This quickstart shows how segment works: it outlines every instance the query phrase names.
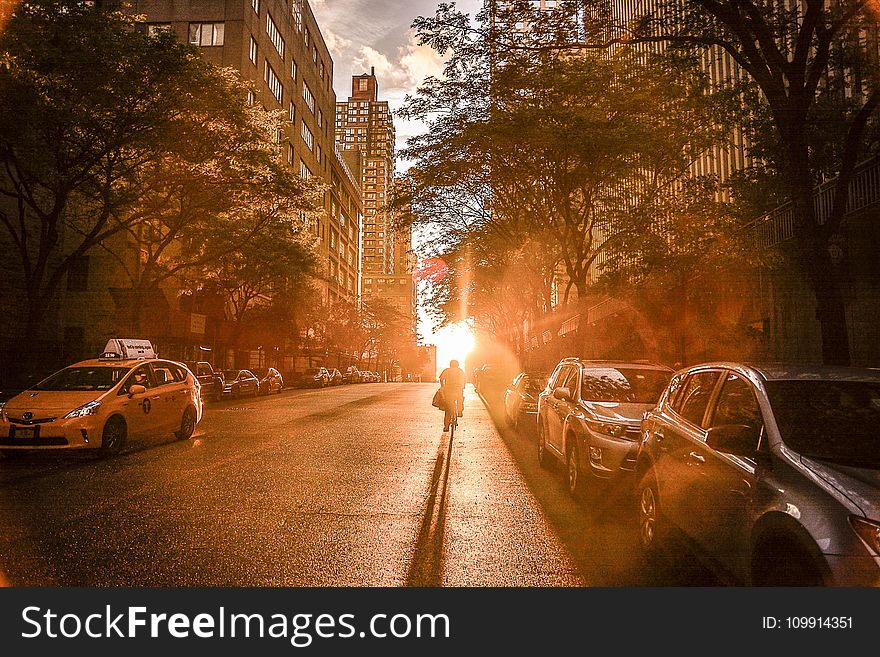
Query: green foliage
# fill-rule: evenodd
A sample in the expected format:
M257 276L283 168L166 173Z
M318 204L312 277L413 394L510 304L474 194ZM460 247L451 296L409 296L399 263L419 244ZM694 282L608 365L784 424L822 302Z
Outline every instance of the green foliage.
M305 182L280 160L276 138L281 118L246 104L248 86L231 70L218 69L202 60L197 51L163 30L150 37L134 17L89 3L39 1L19 5L0 39L0 217L22 266L28 299L28 332L37 326L71 265L81 256L98 247L111 251L128 272L133 288L152 288L171 276L192 273L256 242L290 234L292 241L280 241L289 250L277 255L293 268L306 266L310 260L297 237L303 214L314 210L320 185ZM134 260L122 242L134 241L143 257Z
M556 12L535 12L529 3L491 4L472 22L444 4L434 17L416 21L419 38L448 57L443 79L429 79L403 109L403 116L427 121L428 133L410 140L404 155L417 163L410 171L414 216L436 237L430 246L450 264L450 276L432 292L444 319L455 320L463 314L479 314L512 342L525 319L591 290L597 257L625 245L635 257L645 236L659 223L669 224L670 198L689 191L685 184L691 163L702 151L722 138L735 111L729 95L713 93L694 58L621 47L610 53L572 45L582 38L579 3L567 2ZM715 216L697 215L697 211L716 212L718 207L690 202L691 220L714 222ZM517 25L528 25L526 30L509 29Z

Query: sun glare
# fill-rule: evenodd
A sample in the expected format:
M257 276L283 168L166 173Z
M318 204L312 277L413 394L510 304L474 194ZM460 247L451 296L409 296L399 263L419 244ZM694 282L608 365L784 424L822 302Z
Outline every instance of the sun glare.
M437 348L437 361L438 373L447 367L451 359L457 359L464 370L465 359L475 346L473 331L466 321L444 327L433 336L433 341Z

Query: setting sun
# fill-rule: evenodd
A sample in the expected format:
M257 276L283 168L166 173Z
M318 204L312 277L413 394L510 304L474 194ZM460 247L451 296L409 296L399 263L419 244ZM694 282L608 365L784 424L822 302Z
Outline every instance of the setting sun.
M467 322L459 322L444 327L433 336L433 341L437 348L437 362L438 372L449 366L449 360L458 359L463 369L467 355L473 350L475 343L473 330Z

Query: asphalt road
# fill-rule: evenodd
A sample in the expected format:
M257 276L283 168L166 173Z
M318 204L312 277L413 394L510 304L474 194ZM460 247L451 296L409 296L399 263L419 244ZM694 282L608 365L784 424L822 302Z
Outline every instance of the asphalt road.
M666 566L647 568L634 550L635 532L630 503L619 496L604 496L602 506L572 501L565 492L561 473L538 468L532 436L504 429L470 388L465 399L465 416L452 442L441 430L442 414L430 406L434 384L363 384L322 390L290 391L277 396L210 406L192 441L176 442L171 436L130 445L124 454L102 462L90 454L34 454L18 459L0 459L0 579L16 585L105 586L597 586L714 584L689 556L673 557Z

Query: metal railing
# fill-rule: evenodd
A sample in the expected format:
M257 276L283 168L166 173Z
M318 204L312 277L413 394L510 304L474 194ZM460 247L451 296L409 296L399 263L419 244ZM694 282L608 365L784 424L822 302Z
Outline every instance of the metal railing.
M857 165L848 190L845 216L860 211L880 201L880 158L874 158ZM748 224L743 228L755 231L759 245L768 248L789 240L795 236L797 224L793 203L789 202ZM814 206L819 223L823 225L831 213L834 205L836 178L820 185L814 198Z

